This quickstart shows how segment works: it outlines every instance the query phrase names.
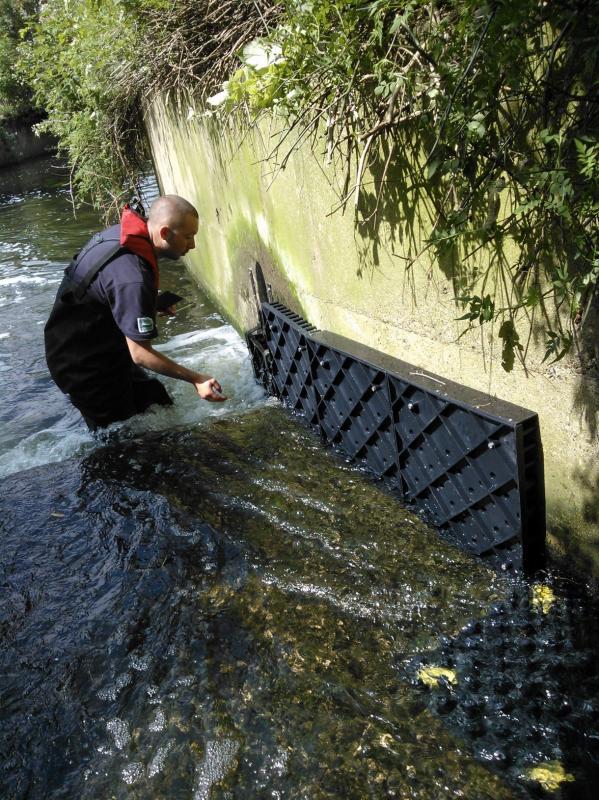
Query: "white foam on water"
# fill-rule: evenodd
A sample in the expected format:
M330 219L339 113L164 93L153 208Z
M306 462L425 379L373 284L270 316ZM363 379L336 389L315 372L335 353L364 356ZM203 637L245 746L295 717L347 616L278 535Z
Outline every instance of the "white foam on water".
M152 655L139 656L132 653L129 658L129 662L132 668L137 671L146 671L149 667L151 663L152 659Z
M129 743L131 736L127 723L119 718L114 718L108 722L106 726L108 731L112 736L117 749L121 750Z
M131 762L124 767L121 773L124 781L130 786L139 780L144 776L144 766L139 762Z
M2 205L16 205L20 204L24 202L26 198L20 195L11 195L7 196L2 196Z
M268 780L274 778L280 778L284 776L287 770L289 755L287 751L280 747L272 753L265 756L264 761L259 771L259 776L264 780Z
M58 279L49 280L49 278L45 275L25 275L21 274L11 277L0 278L0 287L13 286L21 284L40 285L45 285L51 282L57 282Z
M173 746L173 742L169 740L166 744L159 748L148 766L148 777L151 778L160 773L164 767L164 764L169 753Z
M245 344L232 326L225 324L215 328L194 331L176 336L155 348L186 367L216 377L228 399L224 402L209 402L200 399L192 384L159 376L176 403L170 407L154 407L146 413L110 426L107 430L126 437L141 435L149 431L166 431L184 427L205 426L212 418L244 413L265 404L266 398L263 390L255 380ZM31 468L85 455L102 444L102 437L96 438L90 433L76 410L65 403L65 415L53 424L23 438L14 446L0 455L0 478ZM0 364L0 372L10 369L9 365Z
M98 693L98 697L103 700L107 700L114 701L120 691L131 683L132 679L131 674L127 672L117 677L117 678L114 684L108 687L101 689Z
M156 348L167 354L173 351L177 351L181 352L186 348L208 341L227 343L231 340L230 326L226 325L217 327L197 330L188 332L174 336L167 342L160 345Z
M144 415L140 415L116 426L135 434L147 431L167 430L175 427L205 424L210 418L242 413L265 404L264 391L257 383L253 375L246 346L233 327L229 325L223 325L217 328L195 331L177 336L165 343L155 346L158 350L185 367L217 378L222 386L224 395L229 399L223 402L210 402L201 400L191 383L160 377L175 401L175 405L171 407L156 407Z
M232 764L239 747L236 741L229 739L209 740L206 744L205 756L203 762L198 766L193 796L194 800L209 800L212 786L226 776Z
M161 709L157 709L154 718L149 725L149 730L153 732L160 732L165 728L166 724L166 717L164 711Z
M0 241L0 254L16 254L19 258L23 252L24 246L22 242L18 241L14 242Z
M71 457L84 454L92 450L97 444L83 423L75 428L68 428L62 420L55 425L36 432L24 438L14 447L0 455L0 478L35 467L62 461Z

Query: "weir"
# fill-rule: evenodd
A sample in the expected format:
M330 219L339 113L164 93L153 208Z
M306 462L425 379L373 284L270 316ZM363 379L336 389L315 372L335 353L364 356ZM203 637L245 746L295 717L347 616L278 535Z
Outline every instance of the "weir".
M542 563L545 543L545 510L542 451L537 413L464 387L325 330L320 331L279 303L261 303L261 325L246 334L255 374L267 390L295 411L299 412L327 443L337 446L344 454L387 483L393 493L419 510L444 536L467 551L504 570L515 568L534 569Z
M466 332L461 328L456 265L429 256L410 269L403 266L425 245L433 223L427 205L419 204L400 162L393 177L399 187L376 228L356 226L353 213L334 212L338 205L334 167L321 164L307 146L292 152L283 171L269 155L282 133L265 122L241 137L233 126L229 131L197 113L188 113L157 97L147 113L146 124L161 189L188 197L198 209L202 221L195 249L185 259L191 273L224 315L241 333L256 327L259 318L247 266L259 263L277 299L317 327L414 365L424 374L442 373L442 378L492 397L505 398L538 414L543 449L548 551L558 557L566 555L584 572L599 575L599 529L597 523L599 388L596 378L596 335L584 347L584 364L569 356L554 364L548 359L535 321L530 337L522 327L519 341L526 344L526 365L516 359L508 371L500 365L502 341L499 322L493 330L475 324ZM503 267L518 260L514 246L501 253L481 253L481 265L490 267L491 284L501 297ZM587 328L595 331L596 310L590 309Z

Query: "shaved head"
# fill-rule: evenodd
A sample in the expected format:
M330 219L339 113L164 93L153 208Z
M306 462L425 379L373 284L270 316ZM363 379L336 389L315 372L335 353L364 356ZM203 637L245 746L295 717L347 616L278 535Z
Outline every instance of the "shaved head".
M156 199L149 210L148 219L148 231L157 255L175 259L182 256L195 247L195 236L198 230L199 216L194 206L182 197L175 195L165 195Z
M154 225L167 225L175 228L177 224L183 221L186 216L191 215L197 219L199 216L197 211L193 205L183 198L177 195L165 195L156 199L149 210L148 219Z

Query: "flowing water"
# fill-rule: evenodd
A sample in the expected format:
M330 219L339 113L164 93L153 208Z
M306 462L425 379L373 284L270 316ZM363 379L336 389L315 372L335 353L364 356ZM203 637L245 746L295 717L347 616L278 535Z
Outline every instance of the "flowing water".
M584 586L549 573L533 581L495 574L450 546L351 465L321 447L309 430L263 394L253 379L244 344L176 263L162 267L162 287L195 299L195 306L164 322L158 346L176 360L217 375L230 399L225 405L200 403L189 385L167 381L177 404L116 426L95 440L48 377L43 356L42 329L67 259L99 225L92 212L72 217L62 173L43 161L0 175L0 364L2 391L0 446L0 798L114 798L214 800L356 798L594 798L599 772L598 668L599 608Z

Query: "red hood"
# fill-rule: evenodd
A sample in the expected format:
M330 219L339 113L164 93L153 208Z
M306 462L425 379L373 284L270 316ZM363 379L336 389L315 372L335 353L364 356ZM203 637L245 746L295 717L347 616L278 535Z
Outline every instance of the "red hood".
M130 208L128 204L123 209L121 220L121 227L120 244L126 247L131 251L146 261L151 267L155 277L156 288L158 288L159 282L159 274L156 256L149 234L146 220L141 216Z

